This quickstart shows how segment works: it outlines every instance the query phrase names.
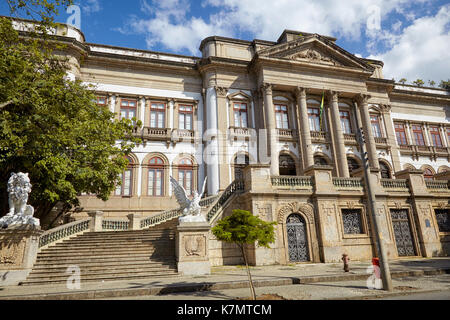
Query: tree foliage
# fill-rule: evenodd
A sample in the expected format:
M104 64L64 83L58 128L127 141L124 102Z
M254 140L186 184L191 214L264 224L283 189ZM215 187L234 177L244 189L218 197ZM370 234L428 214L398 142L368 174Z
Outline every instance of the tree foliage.
M274 242L275 240L274 226L277 222L266 222L255 216L251 212L243 210L233 210L233 214L221 220L220 220L212 230L212 232L217 239L224 242L237 244L240 249L244 259L246 266L252 298L256 299L255 290L252 281L251 274L249 268L245 249L244 245L249 245L257 243L258 246L270 248L269 244Z
M407 80L406 78L401 78L399 81L399 83L404 84L408 81Z
M417 86L422 87L424 85L424 81L422 79L418 79L414 81L413 80L413 84L415 84Z
M440 85L439 83L439 87L443 89L450 90L450 79L446 80L448 81L441 80Z
M77 195L84 192L94 194L105 201L115 188L119 175L127 165L126 155L130 153L137 140L131 137L133 127L130 120L117 121L109 110L96 104L92 87L87 87L79 81L71 81L66 77L68 69L67 59L53 55L47 50L42 50L42 39L19 38L19 34L12 27L10 19L0 18L0 192L1 196L0 215L7 213L7 202L6 183L11 172L29 172L33 188L29 201L36 209L35 216L44 220L56 203L63 203L65 210L78 203Z

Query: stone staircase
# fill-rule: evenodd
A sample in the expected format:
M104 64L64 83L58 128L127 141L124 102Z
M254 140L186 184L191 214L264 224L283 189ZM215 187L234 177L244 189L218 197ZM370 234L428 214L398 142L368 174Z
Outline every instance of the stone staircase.
M146 230L132 231L88 232L42 250L38 253L37 260L29 277L20 285L41 285L64 284L72 274L67 272L69 266L79 266L81 273L81 283L95 281L110 281L140 279L168 276L177 276L175 253L175 228L179 219L173 219Z

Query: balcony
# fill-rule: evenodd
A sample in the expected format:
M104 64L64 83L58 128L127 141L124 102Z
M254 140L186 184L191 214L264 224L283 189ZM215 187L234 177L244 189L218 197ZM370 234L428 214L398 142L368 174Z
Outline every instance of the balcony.
M362 178L344 178L334 177L333 180L333 184L336 188L338 190L358 190L362 191L363 187L363 183Z
M249 128L237 127L230 127L229 130L229 135L230 139L235 140L249 140L252 134L253 129Z
M378 147L378 145L381 146L387 146L388 144L387 138L383 137L374 137L375 142Z
M172 132L172 138L173 142L193 142L195 138L195 132L192 130L178 129L174 129Z
M311 189L313 185L313 180L311 176L304 176L306 177L298 176L274 176L272 177L271 178L272 186L277 187L287 187L295 189Z
M421 145L399 145L400 153L403 155L410 155L414 158L418 158L417 159L421 156L429 157L434 159L438 157L446 157L450 158L450 148Z
M277 129L277 131L278 137L280 141L297 142L298 140L298 134L297 130L293 129Z
M429 192L450 192L450 180L427 180L426 182L426 186Z
M347 145L358 145L357 139L356 138L356 134L350 133L352 134L346 133L344 133L344 143Z
M330 141L331 140L327 139L327 132L321 131L311 131L310 133L312 142L315 143L329 143Z
M133 135L140 138L144 141L150 140L153 141L163 141L170 142L171 140L171 129L167 128L155 128L147 127L139 128L135 127L133 131Z
M390 191L404 191L409 192L409 190L406 179L381 179L381 184L384 190L385 189L386 189Z

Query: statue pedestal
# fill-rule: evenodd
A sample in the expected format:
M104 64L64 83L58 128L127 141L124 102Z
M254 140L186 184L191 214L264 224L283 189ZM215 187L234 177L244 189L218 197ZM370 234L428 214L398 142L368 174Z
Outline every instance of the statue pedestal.
M178 272L183 275L209 275L211 272L211 267L209 259L209 237L210 225L206 222L180 222L177 228L176 241L176 253L178 269Z
M36 260L38 249L40 235L44 232L38 228L30 226L21 226L0 230L0 286L10 286L17 285L28 277Z

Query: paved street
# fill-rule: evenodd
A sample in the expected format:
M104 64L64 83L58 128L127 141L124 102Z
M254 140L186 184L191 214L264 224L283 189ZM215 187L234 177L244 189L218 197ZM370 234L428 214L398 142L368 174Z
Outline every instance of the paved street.
M450 298L450 275L446 275L432 276L427 276L419 278L409 277L393 280L394 289L394 293L387 293L381 290L374 290L368 289L365 281L347 281L292 285L256 288L257 295L270 294L276 295L288 300L324 300L347 299L361 299L374 298L380 295L396 295L382 298L389 300L427 299L430 300ZM129 297L115 298L118 300L209 300L227 300L239 298L247 298L251 295L248 288L231 289L201 292L152 296ZM411 293L418 291L425 293L411 295ZM429 293L427 292L437 290L442 291Z

